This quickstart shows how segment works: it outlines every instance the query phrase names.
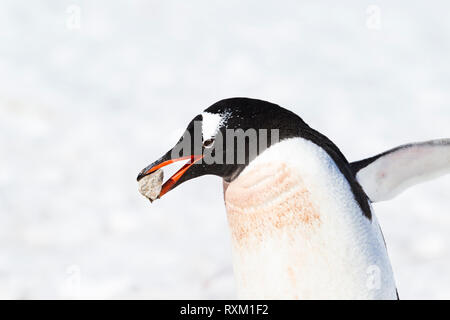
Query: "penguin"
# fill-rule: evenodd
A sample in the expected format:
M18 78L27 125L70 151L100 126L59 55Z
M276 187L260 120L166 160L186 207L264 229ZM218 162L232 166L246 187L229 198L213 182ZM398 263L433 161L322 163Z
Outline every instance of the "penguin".
M162 185L159 198L186 181L205 175L215 175L223 179L224 200L231 237L233 265L238 297L244 299L398 299L397 289L384 238L372 207L372 203L391 199L413 184L450 172L450 139L445 139L405 145L366 159L350 163L331 140L312 128L293 112L267 101L248 98L230 98L217 102L192 119L183 135L173 148L138 174L138 181L175 161L188 161L185 165Z

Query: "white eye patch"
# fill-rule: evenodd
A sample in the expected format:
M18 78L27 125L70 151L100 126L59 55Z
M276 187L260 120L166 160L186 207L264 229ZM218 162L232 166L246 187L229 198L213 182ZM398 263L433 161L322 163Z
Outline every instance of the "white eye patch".
M222 125L226 122L228 116L224 115L206 112L202 112L202 131L203 141L214 138L214 137L217 133Z

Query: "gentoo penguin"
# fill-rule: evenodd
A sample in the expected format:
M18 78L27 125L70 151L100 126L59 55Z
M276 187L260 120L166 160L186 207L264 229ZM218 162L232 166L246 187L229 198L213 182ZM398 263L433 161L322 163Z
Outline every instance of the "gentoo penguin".
M163 156L140 172L138 181L167 165L180 160L187 160L186 164L163 185L158 198L185 181L208 174L223 178L225 207L231 233L233 264L239 297L246 299L272 298L277 299L398 299L397 291L383 236L370 202L388 200L417 181L450 172L450 139L440 140L399 147L365 160L349 163L335 144L322 134L310 127L296 114L275 104L260 100L245 98L230 98L215 103L193 119L176 145Z

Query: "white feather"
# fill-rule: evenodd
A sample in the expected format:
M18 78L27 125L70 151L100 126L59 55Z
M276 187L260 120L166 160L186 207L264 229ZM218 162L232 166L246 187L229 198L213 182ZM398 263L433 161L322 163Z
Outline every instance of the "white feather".
M391 199L411 186L419 183L424 182L442 175L450 173L450 139L444 139L406 145L395 149L382 156L367 166L358 171L356 176L366 193L373 202L376 202Z
M205 141L212 138L216 135L220 128L225 122L227 118L226 115L211 113L207 112L203 112L202 115L202 131L203 141Z
M381 231L375 216L370 220L364 216L351 191L349 184L336 165L324 150L311 142L300 138L293 138L274 145L257 157L242 173L240 177L229 185L225 193L225 198L228 212L232 209L227 198L235 182L257 166L275 166L283 164L296 172L310 195L310 200L318 210L320 217L320 227L312 233L302 227L288 226L288 231L282 230L260 235L262 240L253 242L252 246L244 246L232 237L233 245L233 260L239 296L243 298L308 299L396 299L396 288L391 267ZM243 214L251 214L243 208Z

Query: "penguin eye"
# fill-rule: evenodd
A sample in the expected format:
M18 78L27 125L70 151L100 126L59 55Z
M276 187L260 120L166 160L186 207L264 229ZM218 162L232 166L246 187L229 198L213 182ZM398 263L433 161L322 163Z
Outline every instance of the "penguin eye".
M204 148L208 148L212 147L214 143L214 139L208 139L203 142L203 146Z

